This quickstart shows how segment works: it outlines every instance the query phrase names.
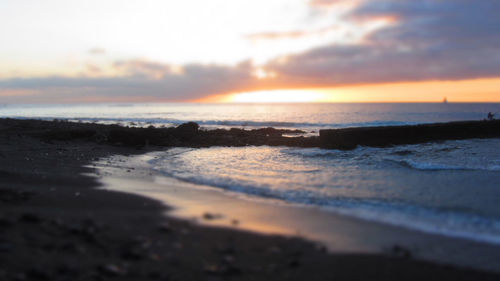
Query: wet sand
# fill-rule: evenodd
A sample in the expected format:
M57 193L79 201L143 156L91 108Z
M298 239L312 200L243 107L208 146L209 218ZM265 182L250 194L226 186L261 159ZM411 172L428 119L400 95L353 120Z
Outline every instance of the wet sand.
M385 254L361 253L330 253L316 244L297 237L259 234L252 232L196 224L191 220L185 220L164 216L170 209L159 201L128 193L104 190L97 177L91 175L99 171L91 167L92 163L113 155L139 155L159 148L140 149L102 144L93 140L40 137L38 126L12 124L1 120L0 128L0 280L380 280L498 280L498 274L463 268L418 261L402 247L395 247Z
M262 234L278 234L290 237L297 236L317 243L317 247L325 247L330 253L348 253L352 254L363 253L392 255L404 253L394 253L394 248L404 249L412 258L417 259L493 271L500 271L500 245L495 245L423 232L375 222L339 214L324 208L291 204L278 200L257 198L213 187L185 182L164 175L152 169L146 162L160 156L163 152L152 152L147 154L132 156L114 156L95 163L99 180L103 184L101 188L138 194L161 201L172 208L166 215L194 222L198 224L250 231Z

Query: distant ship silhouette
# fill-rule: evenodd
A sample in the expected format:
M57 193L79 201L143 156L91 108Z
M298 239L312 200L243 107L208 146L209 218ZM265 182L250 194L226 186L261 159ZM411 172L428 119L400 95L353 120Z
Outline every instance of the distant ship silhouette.
M444 97L443 102L443 103L447 104L445 103L448 103L448 101L446 97Z

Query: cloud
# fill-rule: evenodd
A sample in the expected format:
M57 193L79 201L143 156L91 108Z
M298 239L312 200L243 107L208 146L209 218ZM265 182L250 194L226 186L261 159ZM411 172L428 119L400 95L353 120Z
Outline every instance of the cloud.
M433 80L453 80L500 77L500 1L494 0L433 0L412 1L406 0L364 0L344 17L344 21L351 22L373 18L397 18L396 24L373 31L362 39L361 43L327 45L293 55L278 58L261 67L263 72L277 74L264 80L254 76L256 69L250 62L243 62L235 66L194 64L184 65L175 65L139 59L117 61L108 66L87 65L86 73L79 77L67 77L59 76L32 78L16 78L0 80L0 93L4 93L1 102L58 102L84 100L113 100L120 101L145 100L179 101L194 100L217 94L259 90L341 86L341 85ZM307 36L311 32L299 31L285 32L269 32L250 35L255 39L267 40ZM309 3L318 9L341 1L317 0Z
M106 50L102 48L97 48L97 47L95 48L91 48L88 52L90 53L88 54L95 55L102 55L106 54Z
M87 73L91 76L97 76L101 74L102 72L102 68L94 64L88 63L87 62L86 69Z
M473 1L469 0L413 1L392 0L364 1L357 9L346 16L346 20L385 17L398 18L398 24L375 31L366 37L363 44L347 46L334 45L317 48L304 53L271 62L266 68L279 74L283 84L287 81L314 86L329 86L341 84L366 83L430 80L453 80L500 76L500 5L500 1L492 0Z
M294 39L306 37L310 36L323 35L334 31L339 30L343 27L337 25L321 28L314 30L299 30L279 32L266 32L250 34L245 37L251 41L260 40L267 40L290 39Z
M87 75L80 77L64 77L60 76L33 78L17 78L0 80L0 91L12 93L22 90L37 90L36 95L9 95L4 102L20 102L31 101L60 102L80 100L94 100L127 101L140 99L147 100L158 100L173 101L194 100L215 94L226 93L238 90L243 91L255 87L257 79L252 74L252 67L250 63L244 62L233 67L227 66L194 64L182 66L182 72L175 71L176 66L140 60L114 62L113 66L123 71L126 75L115 77L91 77Z
M345 0L310 0L309 3L310 6L315 7L328 7L341 3L348 2ZM351 1L353 0L349 0Z

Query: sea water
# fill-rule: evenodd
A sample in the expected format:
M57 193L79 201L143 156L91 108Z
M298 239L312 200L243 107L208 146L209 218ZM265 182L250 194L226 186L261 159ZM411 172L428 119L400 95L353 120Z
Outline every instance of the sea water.
M493 112L500 116L500 103L479 103L475 104L459 103L406 103L393 104L389 103L319 104L208 104L183 103L161 104L81 104L59 105L0 105L0 117L50 119L62 119L80 122L113 123L118 123L129 126L174 126L191 121L196 122L206 129L235 127L248 129L266 127L298 129L318 134L318 129L367 126L404 125L426 123L468 120L480 120L486 118L488 112Z
M354 217L439 234L500 244L500 139L469 139L380 148L361 147L348 151L312 148L268 147L217 147L197 149L174 148L157 154L148 164L159 173L185 181L206 185L244 195L250 198L300 206L311 206ZM488 112L500 113L500 104L448 104L123 104L27 106L0 106L0 116L20 118L63 119L81 122L112 123L133 126L173 126L189 121L196 121L205 129L237 127L244 128L273 127L303 130L313 135L323 128L414 124L463 120L480 120L486 118Z

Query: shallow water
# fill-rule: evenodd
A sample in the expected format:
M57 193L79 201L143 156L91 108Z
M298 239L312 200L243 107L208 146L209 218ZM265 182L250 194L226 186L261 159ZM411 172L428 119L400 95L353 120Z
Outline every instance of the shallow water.
M495 243L500 243L500 148L500 139L466 140L401 146L390 148L371 148L363 147L350 151L277 147L252 147L234 148L218 147L199 149L176 148L159 154L149 164L165 175L185 181L212 186L262 199L270 198L294 204L313 205L343 214L429 232Z

